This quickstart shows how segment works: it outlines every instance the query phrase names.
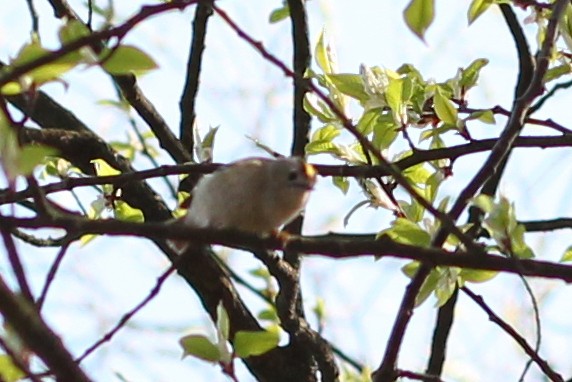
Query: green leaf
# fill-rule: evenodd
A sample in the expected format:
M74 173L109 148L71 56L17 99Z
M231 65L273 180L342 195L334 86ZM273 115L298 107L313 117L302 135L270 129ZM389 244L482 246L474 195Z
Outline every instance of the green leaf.
M257 317L262 320L266 320L268 321L275 322L279 321L279 318L275 309L265 309L258 313Z
M467 16L469 25L471 24L490 7L490 5L494 3L494 0L473 0L470 5Z
M355 74L326 74L326 76L332 83L338 91L361 102L366 102L369 98L369 96L365 90L362 78L362 76Z
M323 321L326 316L326 309L325 302L323 298L317 298L316 304L315 305L312 310L316 316L319 321Z
M318 141L313 142L309 142L305 147L305 151L307 155L312 155L326 153L338 153L338 145L334 143L330 142Z
M434 105L435 111L439 119L446 124L452 125L456 125L458 117L458 114L456 109L450 100L443 95L441 91L437 90L434 96Z
M376 122L373 126L373 134L372 143L380 150L388 149L397 137L399 133L399 127L397 126L393 116L387 113L378 115Z
M114 213L116 218L120 220L132 222L144 222L144 217L143 212L139 209L134 208L124 201L119 200L115 202L115 206Z
M105 160L101 159L95 159L90 161L90 162L94 164L95 171L97 176L107 176L118 175L122 172L110 166Z
M318 99L315 95L311 93L307 93L303 103L305 111L318 118L321 122L325 123L329 123L337 120L336 116L331 112L329 108L322 100Z
M23 379L27 375L15 365L12 360L11 357L3 353L0 357L0 376L2 381L7 382L15 382Z
M572 70L569 64L570 63L564 63L564 64L549 68L546 73L544 77L544 82L547 83L554 80L566 75L570 74Z
M0 164L7 176L9 181L13 181L19 176L24 176L31 175L36 166L44 162L47 157L57 154L57 150L49 147L37 144L31 144L21 147L18 141L15 130L0 111Z
M462 69L461 77L459 81L459 85L465 88L465 90L469 89L477 83L481 69L489 63L489 60L481 58L482 59L477 59L472 62L466 69Z
M188 335L183 337L178 341L183 349L183 357L190 355L203 360L210 362L217 362L221 360L221 355L218 347L209 339L203 335L195 334L197 335Z
M239 358L246 358L250 356L254 356L263 354L277 347L280 339L280 336L278 330L272 331L263 330L261 331L238 331L235 335L233 345L235 353Z
M561 33L565 43L569 51L572 50L572 5L567 4L564 14L559 21L559 32ZM544 80L547 82L549 80Z
M222 337L218 340L229 340L229 334L230 322L228 314L221 300L217 307L217 322L216 326L218 331Z
M332 176L332 183L345 194L346 194L349 189L350 185L349 180L345 177L338 176L334 176L333 178Z
M403 88L403 79L400 78L396 79L388 77L389 81L388 85L385 92L385 97L388 105L392 110L394 119L397 124L401 125L405 123L404 117L405 109L404 111Z
M411 0L404 12L404 17L407 25L413 33L414 33L422 40L424 40L424 34L433 21L434 17L434 0Z
M289 8L287 4L285 4L280 8L274 9L271 13L269 17L269 22L272 23L277 23L289 17L290 16L290 12Z
M318 66L319 66L323 73L328 74L334 72L333 67L334 63L332 61L331 47L327 43L325 36L325 28L320 33L318 41L316 45L314 53L316 62Z
M484 123L490 124L494 125L496 123L495 119L494 114L491 110L482 110L484 111L479 111L471 113L468 117L468 120L472 119L476 119Z
M392 227L382 231L378 235L378 237L384 234L387 235L395 241L400 243L414 245L422 247L428 247L431 242L431 237L429 234L416 224L404 218L398 218L393 222Z
M436 289L439 282L439 273L437 269L433 269L425 280L416 297L415 302L416 307L421 305Z
M465 268L461 270L460 277L463 281L467 281L477 283L488 281L496 276L500 272L496 271L477 270Z
M21 148L21 149L17 163L15 163L15 169L19 175L30 175L37 166L45 161L46 157L53 156L59 154L57 149L46 146L33 144L35 145L27 145Z
M157 68L158 66L152 58L141 50L133 46L127 45L122 45L111 51L108 50L104 51L100 57L102 60L102 66L108 73L116 75L129 74L134 73L139 74Z
M572 246L569 246L565 251L560 260L560 262L568 262L572 261Z
M423 163L410 167L403 171L403 175L409 179L412 183L417 184L425 184L432 174L432 172L425 167Z
M483 194L481 194L472 199L472 204L476 206L486 213L490 213L493 210L494 206L494 201L493 197Z
M335 138L340 135L341 131L339 128L332 124L328 124L318 129L313 133L310 142L330 142Z
M437 299L437 306L440 307L444 305L447 302L454 292L457 286L458 278L460 272L460 268L450 267L442 268L437 268L438 276L438 281L435 287L435 295Z
M67 20L65 24L61 27L58 33L60 41L63 45L68 44L81 38L89 36L91 33L85 24L78 20L70 19L72 20Z
M10 82L3 86L1 90L3 94L10 95L18 94L29 89L30 85L38 85L58 79L63 74L71 69L79 63L79 58L67 55L57 60L43 65L30 71L24 75L17 81ZM10 74L10 66L18 66L29 63L52 53L50 51L42 47L38 41L34 41L23 46L16 57L9 66L2 69L3 73Z

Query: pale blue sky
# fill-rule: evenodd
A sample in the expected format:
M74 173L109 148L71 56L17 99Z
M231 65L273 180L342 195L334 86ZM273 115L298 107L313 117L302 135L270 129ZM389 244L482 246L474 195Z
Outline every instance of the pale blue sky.
M479 88L470 92L471 107L510 106L513 89L516 54L500 12L491 10L469 28L465 18L468 1L437 2L436 20L423 43L407 30L401 16L406 1L308 1L312 43L325 25L337 50L340 72L357 72L361 63L394 69L407 62L416 66L425 77L442 81L455 75L456 69L484 56L492 62L483 70ZM290 81L242 41L216 16L210 24L198 106L198 121L201 128L220 126L214 160L224 162L261 153L244 135L255 136L276 150L287 154L290 143ZM63 334L67 344L78 353L107 331L122 315L146 295L167 265L159 251L145 241L125 238L98 239L84 248L73 245L47 302L49 322ZM400 271L403 261L362 259L338 261L308 257L303 268L304 295L309 309L319 295L325 299L328 315L324 336L373 369L378 365L407 279ZM134 381L225 381L218 368L192 359L181 360L177 339L191 329L212 329L195 296L181 281L174 277L167 282L159 296L110 343L84 363L89 372L97 381L116 381L115 371ZM461 298L445 375L446 381L480 381L516 379L525 363L521 353L510 339L488 321L485 315L470 302ZM141 87L174 129L178 129L178 102L182 88L193 9L159 16L129 34L127 41L148 51L161 67L140 79ZM555 160L569 160L569 149L552 153L531 149L514 153L501 191L516 201L517 216L527 219L572 215L567 196L570 189L570 170L555 169ZM130 127L122 114L97 102L114 94L109 80L96 69L78 69L66 76L70 87L55 84L45 87L57 100L73 110L102 136L122 139ZM354 184L346 197L333 188L328 179L321 179L308 207L305 233L341 232L374 232L386 228L392 214L382 210L360 209L344 229L341 218L362 198ZM243 28L281 58L289 62L289 23L271 25L266 21L271 10L280 5L280 1L250 0L246 8L244 1L221 1L217 4L228 12ZM564 375L572 369L572 364L561 348L570 342L571 325L560 313L572 309L569 289L559 288L542 303L545 346L542 352ZM529 337L533 330L529 302L517 277L503 276L475 288L503 316ZM431 299L416 311L401 354L399 367L423 371L428 353L435 312ZM15 55L30 26L25 1L5 3L0 19L0 60ZM542 259L557 260L568 243L565 233L530 236L529 241ZM456 162L455 177L445 183L442 195L455 195L484 159L478 155ZM541 116L564 123L571 120L570 95L559 95L558 102L547 106ZM37 0L43 41L49 46L55 37L58 23L50 21L51 10L45 2ZM28 270L42 275L52 258L21 245L25 250ZM230 264L244 274L258 264L248 253L232 254ZM496 136L502 125L493 126L469 126L474 137ZM139 1L117 2L119 20L138 10ZM532 285L543 292L562 284L534 280ZM254 297L245 292L246 300L256 311L264 306ZM83 1L69 1L81 15ZM136 162L138 169L150 166L144 158ZM321 163L330 159L318 156L309 160ZM534 127L524 133L547 133ZM169 198L159 181L153 184ZM65 203L74 203L70 197L60 197ZM241 382L250 380L241 370ZM530 381L539 377L533 370ZM42 276L34 288L41 288ZM532 24L526 31L534 34Z

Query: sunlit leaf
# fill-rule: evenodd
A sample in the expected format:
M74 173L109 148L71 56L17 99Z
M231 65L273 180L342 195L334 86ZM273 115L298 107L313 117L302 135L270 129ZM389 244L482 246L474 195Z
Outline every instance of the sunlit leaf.
M275 309L267 309L260 311L257 316L259 319L269 321L276 322L280 319L279 318Z
M327 41L325 30L326 29L322 29L317 43L315 49L314 53L316 62L320 68L325 74L332 73L333 71L332 61L331 60L330 47Z
M85 24L79 20L71 19L72 20L67 20L65 24L61 27L58 33L61 44L68 44L81 38L89 36L91 33Z
M456 125L458 117L458 114L456 109L450 100L445 97L440 91L437 91L434 96L434 105L435 111L439 119L445 123L451 125Z
M276 23L285 19L289 17L290 13L289 7L288 7L287 3L281 7L273 10L270 15L269 18L269 22L272 23Z
M403 96L403 79L390 79L388 84L386 88L385 96L388 105L392 110L395 121L400 125L405 123L405 112Z
M476 283L485 282L490 280L496 276L500 272L496 271L478 270L464 268L460 273L460 277L463 281L467 281Z
M392 227L380 232L377 236L387 235L395 241L400 243L414 245L422 247L429 247L431 240L431 235L416 224L404 218L398 218L393 222Z
M229 336L230 323L228 314L221 301L217 306L217 329L222 336L223 339L228 340Z
M118 75L134 73L139 74L157 68L158 66L152 57L151 57L138 48L128 45L122 45L111 51L108 50L101 54L102 66L108 73Z
M15 382L23 379L26 374L14 364L11 357L5 354L0 354L0 377L2 381L7 382Z
M101 159L95 159L90 161L93 163L97 176L108 176L117 175L121 173L120 171L110 166L105 160Z
M236 355L241 358L245 358L251 356L261 355L277 347L280 339L279 331L272 331L262 330L260 331L238 331L235 335L233 345Z
M435 287L435 296L437 299L437 306L439 307L444 305L450 298L456 289L457 288L458 278L460 272L460 268L451 267L441 268L443 267L437 268L438 276L438 281Z
M562 256L560 260L560 262L568 262L572 261L572 246L569 246L565 251Z
M459 80L459 85L465 88L465 90L469 89L477 83L481 69L489 63L489 60L482 58L473 61L467 68L462 70L461 78Z
M426 31L433 21L434 17L434 0L411 0L404 12L404 16L406 23L412 32L416 34L421 40L424 40L424 36Z
M318 129L313 133L310 141L312 142L316 141L325 142L333 141L332 140L341 134L341 129L332 124L328 124Z
M496 122L494 115L494 113L490 110L482 110L484 111L479 111L471 113L467 119L476 119L484 123L490 124L494 125Z
M180 344L183 349L183 357L190 355L209 362L216 362L220 361L221 355L218 347L210 339L203 335L197 334L183 336L179 341Z
M472 0L467 15L468 23L471 24L491 6L494 2L494 0Z
M332 179L333 184L345 194L346 194L349 189L350 185L349 181L347 177L334 176Z
M366 101L369 97L364 88L364 85L362 80L362 76L355 74L327 74L326 76L339 91L344 94L360 101Z
M133 208L127 203L123 201L116 201L114 211L115 217L120 220L128 221L133 222L144 222L144 217L143 212L139 209Z

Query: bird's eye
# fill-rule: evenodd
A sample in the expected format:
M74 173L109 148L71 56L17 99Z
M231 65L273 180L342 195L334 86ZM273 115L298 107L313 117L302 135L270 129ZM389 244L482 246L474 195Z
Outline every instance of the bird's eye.
M298 171L292 170L288 173L288 181L293 181L297 179L299 174Z

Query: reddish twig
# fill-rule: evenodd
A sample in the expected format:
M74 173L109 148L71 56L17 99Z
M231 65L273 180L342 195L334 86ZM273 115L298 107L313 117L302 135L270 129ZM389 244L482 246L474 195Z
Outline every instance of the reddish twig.
M141 11L136 14L119 26L105 30L94 32L88 36L77 39L48 54L42 56L30 61L17 66L13 66L2 75L0 77L0 88L9 82L17 80L21 76L44 65L52 63L70 53L78 50L83 47L114 37L120 40L136 25L145 20L151 17L164 12L175 9L182 10L188 6L194 4L198 0L175 0L171 2L141 7Z
M155 285L145 298L133 308L122 316L115 326L100 339L82 353L82 355L77 358L76 362L80 363L87 357L100 347L103 343L110 341L117 332L122 329L129 320L138 312L150 302L153 298L157 296L162 286L167 279L176 269L178 265L173 264L162 274L158 278Z
M563 382L564 380L561 375L557 373L550 367L546 361L542 359L539 355L516 330L497 315L492 310L484 301L482 297L476 294L466 287L462 287L461 290L467 295L488 314L489 320L495 323L504 331L513 338L524 351L540 368L549 379L554 382Z

